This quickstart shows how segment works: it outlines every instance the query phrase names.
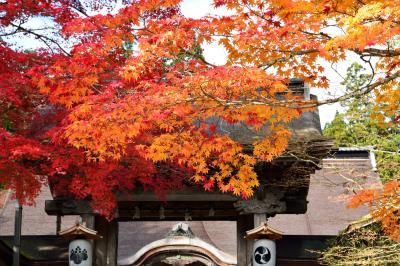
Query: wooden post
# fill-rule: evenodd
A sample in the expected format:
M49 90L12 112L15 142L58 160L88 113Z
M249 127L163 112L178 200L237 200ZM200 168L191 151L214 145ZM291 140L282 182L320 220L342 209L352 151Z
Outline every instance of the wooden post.
M82 221L87 228L91 229L96 230L95 227L95 218L94 214L82 214L81 217ZM93 257L92 261L95 262L96 262L96 251L95 253L96 247L96 241L92 239L90 241L92 245L93 249Z
M244 238L246 234L246 230L247 231L254 228L254 222L253 215L239 215L237 221L237 265L240 266L251 266L252 258L252 241L248 241Z
M87 228L95 230L95 216L92 214L82 214L81 216L83 224L84 223Z
M95 258L95 265L113 266L117 266L117 258L118 236L118 222L115 220L108 222L105 218L100 216L95 216L95 227L99 235L103 237L95 242L94 252Z
M56 235L59 235L59 233L61 230L61 215L57 215L56 218Z
M19 202L18 197L15 206L15 216L14 233L13 254L13 266L19 266L20 264L20 255L21 239L22 219L22 206Z
M265 213L261 214L254 214L254 228L258 227L259 226L263 223L267 221L267 217Z

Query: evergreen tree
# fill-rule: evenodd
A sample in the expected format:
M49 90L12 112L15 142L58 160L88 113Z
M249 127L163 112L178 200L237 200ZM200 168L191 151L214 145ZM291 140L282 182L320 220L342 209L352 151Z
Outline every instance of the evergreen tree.
M400 130L397 117L385 117L384 122L374 119L377 108L373 100L374 94L368 94L361 97L357 97L342 103L346 111L342 113L337 112L333 121L325 126L324 135L334 138L336 145L344 147L368 147L376 153L378 171L381 179L384 184L384 189L369 200L360 200L361 204L368 204L372 212L358 221L354 222L352 226L360 224L355 230L346 230L330 243L330 247L322 254L321 260L324 264L333 265L399 265L400 257L400 246L398 228L398 223L392 221L399 221L399 199L397 186L400 174L400 155L399 151L400 135ZM369 82L369 75L364 74L365 70L361 65L354 63L347 71L346 77L342 84L346 86L348 93L354 93ZM368 190L359 192L354 198L362 199L366 195L372 191ZM386 214L389 219L385 220ZM354 205L359 206L360 202Z
M343 102L341 106L345 107L345 112L341 113L337 112L332 122L327 124L323 131L326 136L334 138L336 145L344 147L366 147L370 146L376 154L378 169L381 178L384 182L399 178L400 170L400 127L396 117L385 117L384 124L374 119L377 108L373 100L374 95L368 94L361 97L352 98L351 100ZM370 76L365 74L365 70L359 63L355 63L347 69L347 74L342 84L346 86L347 91L350 93L356 92L361 87L368 83Z

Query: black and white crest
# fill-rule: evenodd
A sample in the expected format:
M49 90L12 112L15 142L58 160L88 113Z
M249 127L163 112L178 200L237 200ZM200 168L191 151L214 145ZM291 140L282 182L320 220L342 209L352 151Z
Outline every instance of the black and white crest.
M259 247L257 247L254 253L254 258L256 262L256 263L261 264L266 264L270 261L271 257L271 253L269 249L267 247L261 246Z
M72 248L70 255L70 260L71 260L76 264L81 264L81 262L86 260L88 259L87 250L85 249L82 250L78 245L75 249L74 251Z

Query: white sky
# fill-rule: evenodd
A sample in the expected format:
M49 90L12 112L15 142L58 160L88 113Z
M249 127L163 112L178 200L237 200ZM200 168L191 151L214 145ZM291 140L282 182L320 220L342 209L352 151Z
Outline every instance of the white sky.
M217 9L212 9L212 0L183 0L181 7L183 14L188 17L199 18L208 14L218 14L229 15L229 11L221 8ZM314 94L318 95L319 99L323 99L330 96L339 95L343 92L344 88L340 84L342 79L336 72L332 70L330 65L326 63L321 63L326 69L325 74L330 81L330 88L325 91L313 89L310 91ZM223 46L219 45L215 42L214 43L203 45L204 55L207 60L213 64L222 65L226 62L227 57L227 53ZM333 119L336 112L343 110L339 104L334 104L332 105L327 105L319 107L321 123L322 127ZM22 36L22 35L17 38L10 39L9 41L14 43L14 45L28 49L34 49L40 47L44 47L44 44L38 40L35 40L27 36ZM356 56L349 55L345 62L340 62L336 67L337 71L344 77L347 68L355 61L359 61ZM53 23L49 20L41 18L34 18L29 22L29 26L33 28L39 28Z
M336 66L336 70L341 74L339 75L333 70L332 70L330 65L326 63L321 63L326 69L325 74L330 81L330 88L325 91L318 89L311 89L311 93L318 95L319 99L324 99L324 98L342 94L344 90L343 86L340 85L341 79L340 75L344 76L348 67L355 61L357 61L357 57L349 55L349 58L345 61L340 63ZM198 18L208 14L219 14L224 15L230 13L225 9L212 9L212 0L183 0L181 7L181 9L184 15L189 17ZM205 59L214 64L224 64L226 61L227 53L223 46L219 45L215 43L203 45ZM336 104L326 105L319 107L320 116L322 127L328 122L332 121L335 115L336 111L340 111L344 109L338 103Z

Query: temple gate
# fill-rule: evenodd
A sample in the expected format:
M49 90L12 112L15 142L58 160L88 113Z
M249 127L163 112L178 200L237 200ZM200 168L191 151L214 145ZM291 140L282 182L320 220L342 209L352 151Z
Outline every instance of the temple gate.
M311 176L319 166L320 161L329 151L333 143L322 136L318 111L304 113L299 119L290 123L289 127L292 132L292 138L286 153L271 162L259 162L256 166L256 170L260 183L258 190L252 198L246 200L229 194L218 192L205 192L203 188L194 186L184 191L171 191L167 193L166 202L162 201L153 193L137 189L128 194L117 193L118 204L113 221L109 222L104 218L96 214L90 207L88 201L80 200L55 198L46 202L45 209L48 215L62 216L67 215L80 215L88 227L96 230L103 238L95 241L94 246L95 265L117 266L118 240L118 221L237 221L237 265L242 266L251 265L252 257L252 241L244 239L246 232L266 222L267 218L279 214L304 214L307 209L307 196ZM210 123L215 123L218 129L229 133L231 138L243 144L247 149L251 149L251 143L262 137L268 129L257 132L241 124L229 124L217 118L210 118ZM304 95L304 99L310 99L308 88L301 80L292 79L290 85L293 93Z

